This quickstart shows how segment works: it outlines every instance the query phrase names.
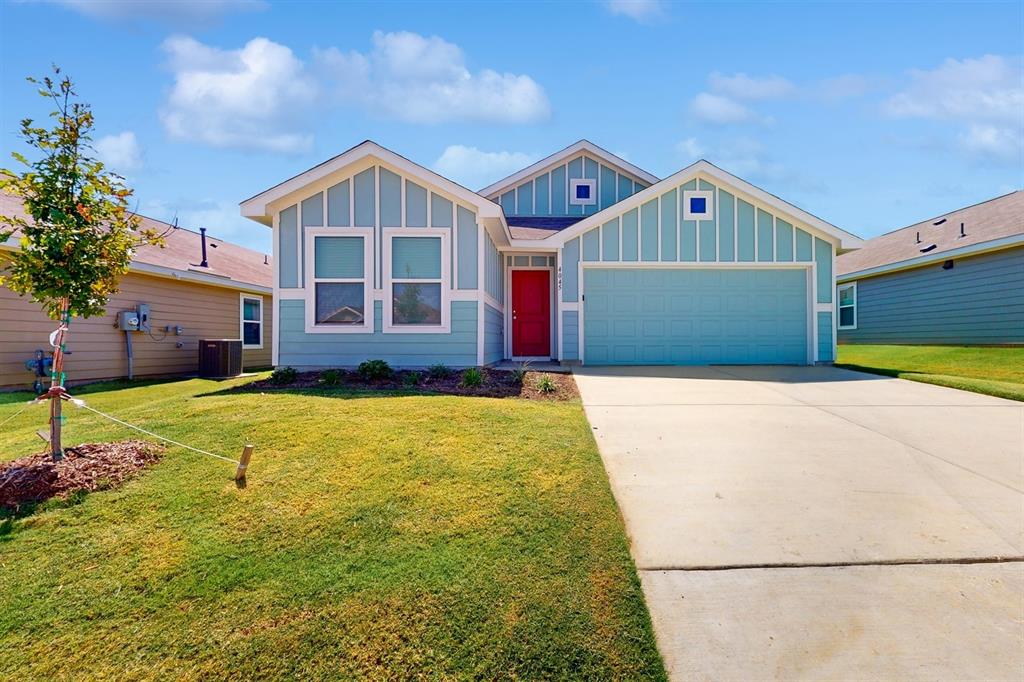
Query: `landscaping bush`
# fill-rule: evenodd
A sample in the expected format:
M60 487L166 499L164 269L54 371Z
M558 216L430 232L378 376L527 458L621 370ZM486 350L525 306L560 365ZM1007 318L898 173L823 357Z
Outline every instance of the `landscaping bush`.
M432 379L439 380L448 378L451 374L452 370L442 363L437 363L428 368L428 376Z
M298 373L296 369L289 366L275 368L269 378L271 383L279 385L284 385L292 383L296 380Z
M418 386L421 381L422 377L421 373L417 371L409 371L403 378L403 384L408 387L413 387Z
M369 381L387 379L393 375L394 371L386 361L378 359L365 361L360 364L357 369L358 374L365 380Z
M341 382L342 375L339 369L328 369L320 372L320 383L326 386L335 386Z
M511 375L513 382L520 385L524 382L526 375L529 370L529 363L525 361L522 365L512 370Z
M468 368L462 373L461 384L464 387L478 387L482 385L484 377L480 369L476 368Z
M536 387L543 393L552 393L557 391L557 385L551 378L551 377L545 374L541 376Z

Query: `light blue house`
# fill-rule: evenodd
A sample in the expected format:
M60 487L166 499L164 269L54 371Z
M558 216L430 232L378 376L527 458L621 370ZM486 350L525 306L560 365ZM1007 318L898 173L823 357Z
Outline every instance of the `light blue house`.
M276 320L273 342L273 364L307 368L344 367L377 357L399 367L488 365L507 359L538 359L589 364L808 364L833 361L836 341L835 256L862 244L858 238L702 160L662 180L589 142L579 142L475 193L369 140L240 204L242 214L273 229Z

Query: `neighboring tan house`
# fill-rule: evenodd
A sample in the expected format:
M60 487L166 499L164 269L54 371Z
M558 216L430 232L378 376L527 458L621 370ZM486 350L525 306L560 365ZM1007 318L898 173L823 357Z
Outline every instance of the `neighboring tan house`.
M861 249L837 258L839 314L838 343L865 344L1005 345L1024 344L1024 191L1018 191L867 240Z
M272 325L272 265L267 255L206 236L207 265L203 265L203 235L143 217L142 226L166 233L166 248L146 247L138 248L129 273L122 278L118 292L110 297L105 316L72 320L65 366L70 384L103 379L119 378L129 376L126 332L118 328L118 312L137 309L140 304L149 306L149 331L131 332L134 378L196 374L198 367L198 340L203 339L243 339L243 366L248 369L271 366ZM39 350L49 353L48 337L56 326L29 297L20 297L5 286L0 288L0 388L29 388L35 377L24 365ZM19 199L0 193L0 215L24 215ZM0 247L0 269L6 254L18 248L17 234Z
M242 202L241 213L273 230L275 299L274 364L305 368L345 367L376 358L403 367L488 365L505 360L553 360L591 365L756 363L811 364L835 360L834 257L861 244L860 239L702 160L662 180L589 142L578 142L476 193L369 140L331 159Z

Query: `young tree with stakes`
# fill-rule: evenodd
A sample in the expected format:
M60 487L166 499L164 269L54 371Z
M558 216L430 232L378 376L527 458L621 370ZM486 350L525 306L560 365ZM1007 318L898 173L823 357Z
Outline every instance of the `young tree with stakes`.
M61 402L66 397L63 363L72 318L102 315L110 295L116 292L119 279L128 271L135 247L145 244L163 245L163 235L153 230L139 230L140 218L128 210L128 199L132 194L121 176L106 170L93 156L89 137L95 123L89 105L78 101L72 80L55 67L53 77L27 78L57 108L49 114L54 122L52 129L36 126L29 117L21 121L20 136L33 150L34 161L15 151L12 156L26 168L20 173L0 168L0 190L20 198L27 216L0 216L0 243L6 242L14 233L19 233L19 246L0 270L0 283L40 304L49 317L57 321L59 326L50 339L53 350L51 386L45 395L50 399L50 452L55 461L63 456L61 441Z

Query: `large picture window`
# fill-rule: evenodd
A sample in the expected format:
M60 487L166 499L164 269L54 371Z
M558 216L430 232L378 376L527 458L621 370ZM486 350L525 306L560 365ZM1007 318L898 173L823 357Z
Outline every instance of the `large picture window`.
M837 286L838 313L838 329L843 330L852 330L857 328L857 312L856 308L857 300L857 295L856 282L847 284Z
M307 276L311 275L307 293L307 331L343 332L350 331L372 331L372 287L369 281L372 269L372 256L369 233L352 234L349 229L345 233L320 231L310 235L307 256Z
M408 230L389 231L386 238L390 250L385 260L387 282L384 293L387 298L386 331L441 332L448 330L448 296L450 261L447 230L416 230L413 235Z
M261 349L263 345L262 321L263 299L258 296L250 296L242 294L240 298L240 332L244 349Z

